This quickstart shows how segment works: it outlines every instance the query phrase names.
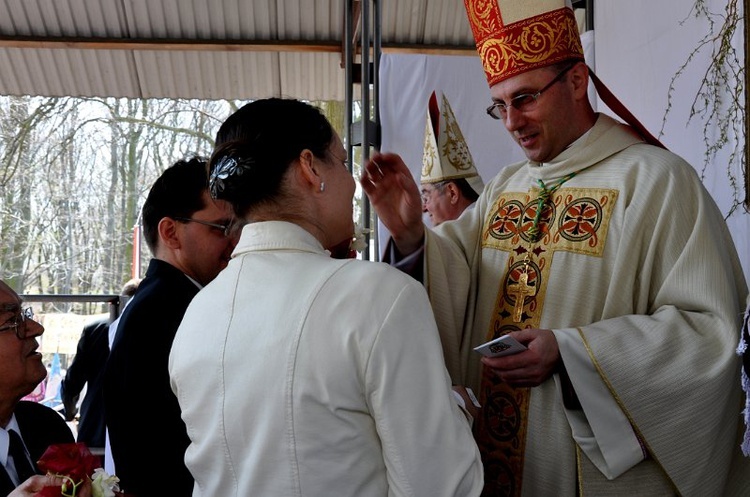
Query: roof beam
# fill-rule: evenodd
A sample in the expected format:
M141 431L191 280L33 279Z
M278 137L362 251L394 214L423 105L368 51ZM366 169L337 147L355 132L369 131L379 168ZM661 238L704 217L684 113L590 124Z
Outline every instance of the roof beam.
M232 40L161 39L120 39L116 38L28 37L0 37L0 48L43 49L115 50L142 51L146 50L157 51L281 51L340 52L340 45L338 41L324 41L306 42L300 41Z
M314 52L341 53L342 43L336 40L324 41L280 41L258 40L217 40L173 39L133 39L97 38L0 36L0 48L40 49L115 50L142 51L213 51L236 52ZM427 54L440 55L469 55L476 54L475 46L434 45L382 43L382 52L389 53Z

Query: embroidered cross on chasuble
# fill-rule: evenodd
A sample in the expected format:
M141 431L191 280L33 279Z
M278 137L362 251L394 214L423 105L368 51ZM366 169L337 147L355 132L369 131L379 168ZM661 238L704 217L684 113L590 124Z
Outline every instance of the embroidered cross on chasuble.
M546 296L547 282L552 275L551 271L554 254L560 251L566 251L590 257L600 257L603 252L612 209L617 198L617 190L562 187L550 195L542 207L538 201L541 190L533 187L529 192L506 192L495 202L483 229L482 248L509 252L486 339L490 340L516 330L539 327ZM485 483L484 496L521 496L525 448L531 389L509 387L487 369L483 369L480 390L480 402L483 406L482 413L475 426L477 440L485 467ZM536 215L539 208L543 209L541 216Z

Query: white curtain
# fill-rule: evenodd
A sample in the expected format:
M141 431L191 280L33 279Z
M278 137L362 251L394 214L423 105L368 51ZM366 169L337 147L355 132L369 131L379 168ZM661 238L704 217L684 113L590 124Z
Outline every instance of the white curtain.
M505 130L501 121L492 119L486 112L486 108L492 103L479 56L441 56L384 54L381 58L380 71L380 113L382 128L381 151L399 153L419 184L421 172L424 136L429 96L435 91L441 103L440 93L447 97L466 141L478 172L485 182L494 177L501 167L523 159L523 153ZM390 236L383 225L379 224L380 253ZM429 225L429 219L426 215L423 220Z
M701 39L709 33L709 25L705 18L696 17L693 9L694 1L610 0L595 0L595 17L596 73L609 88L656 137L662 127L667 107L670 82L698 46ZM703 170L706 150L703 135L705 119L698 115L688 122L692 105L712 57L711 46L707 46L696 54L675 82L672 103L660 139L665 146L687 160L699 173ZM738 160L729 165L729 149L724 149L713 159L703 173L703 181L724 214L728 214L733 198L737 194L744 199L744 177ZM746 279L750 278L750 215L740 207L727 220L743 265ZM732 43L740 61L744 61L743 30L740 26ZM723 14L727 0L706 0L706 5L711 12ZM729 178L730 173L737 179L739 191L735 193ZM716 129L709 128L709 133L716 134ZM601 103L600 110L607 111Z

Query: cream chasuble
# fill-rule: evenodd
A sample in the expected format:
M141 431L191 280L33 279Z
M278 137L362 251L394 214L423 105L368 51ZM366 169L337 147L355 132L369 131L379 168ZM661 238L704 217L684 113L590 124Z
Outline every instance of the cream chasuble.
M542 165L526 162L507 167L487 185L474 210L427 233L425 251L425 281L438 322L449 371L455 383L467 384L480 394L484 414L477 424L477 438L483 453L487 482L485 495L564 496L587 495L730 495L750 489L750 460L740 457L738 433L741 407L738 359L733 352L738 339L740 303L747 289L733 243L718 209L690 165L666 150L646 145L627 127L602 114L594 127L552 162ZM522 328L553 329L561 356L581 408L565 409L560 374L532 389L510 389L490 373L483 378L480 356L471 349L489 339ZM539 239L528 235L538 209L539 181L548 186L574 173L551 194L538 219ZM728 482L730 470L738 475Z

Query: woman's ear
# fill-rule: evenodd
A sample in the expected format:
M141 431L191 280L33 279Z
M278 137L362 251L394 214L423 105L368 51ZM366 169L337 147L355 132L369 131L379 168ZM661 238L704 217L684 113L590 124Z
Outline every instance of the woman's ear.
M300 165L304 167L312 168L314 161L314 155L311 150L307 149L303 149L300 153L299 157Z
M312 152L308 149L304 149L300 154L299 159L299 169L301 177L305 182L316 189L318 189L322 181L320 166L321 161L317 160Z

